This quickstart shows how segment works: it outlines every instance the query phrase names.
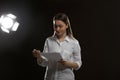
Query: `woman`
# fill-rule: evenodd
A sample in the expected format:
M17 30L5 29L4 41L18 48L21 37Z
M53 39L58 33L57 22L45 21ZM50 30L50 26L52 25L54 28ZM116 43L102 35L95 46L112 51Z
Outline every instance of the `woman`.
M51 62L45 58L46 57L41 56L41 52L40 51L35 49L33 50L33 54L37 59L37 63L41 66L47 67L46 68L46 72L44 80L73 80L75 79L74 75L73 70L77 70L81 67L82 63L81 58L81 50L78 40L73 37L72 30L70 24L69 19L67 15L63 13L60 13L56 14L53 18L53 26L54 32L53 36L49 37L46 39L43 52L46 53L50 53L48 54L55 52L59 52L62 57L62 59L61 60L57 62L52 62L51 60Z

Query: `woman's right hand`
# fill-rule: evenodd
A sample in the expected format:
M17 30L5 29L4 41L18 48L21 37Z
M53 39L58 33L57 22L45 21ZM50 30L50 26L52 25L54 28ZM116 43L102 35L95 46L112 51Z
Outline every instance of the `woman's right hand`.
M40 50L33 49L32 53L35 58L37 58L37 61L40 63L42 63L43 59L41 56L41 54Z
M40 50L34 49L33 49L32 53L35 58L37 58L41 57L41 55L40 52L41 54Z

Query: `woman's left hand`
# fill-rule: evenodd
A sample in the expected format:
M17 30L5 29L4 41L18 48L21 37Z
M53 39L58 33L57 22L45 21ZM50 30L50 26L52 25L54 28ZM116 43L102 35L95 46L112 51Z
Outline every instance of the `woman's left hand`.
M58 62L65 66L69 67L70 63L70 62L62 59L59 61Z
M59 61L58 62L67 67L68 67L76 69L78 68L78 64L73 62L67 61L62 59Z

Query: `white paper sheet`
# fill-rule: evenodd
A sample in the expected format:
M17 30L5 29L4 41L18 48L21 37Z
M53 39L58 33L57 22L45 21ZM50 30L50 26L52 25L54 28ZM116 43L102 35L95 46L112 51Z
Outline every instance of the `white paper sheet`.
M48 61L60 61L62 59L62 55L61 57L60 53L53 52L55 53L41 53L41 55L45 57L45 59L46 57Z

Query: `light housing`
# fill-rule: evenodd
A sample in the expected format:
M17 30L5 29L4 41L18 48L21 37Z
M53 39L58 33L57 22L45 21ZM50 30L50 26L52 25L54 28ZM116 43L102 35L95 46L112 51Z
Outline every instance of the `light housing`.
M3 31L7 33L10 33L10 31L17 31L19 24L16 20L16 16L10 13L11 14L5 14L0 17L0 26L2 30Z

